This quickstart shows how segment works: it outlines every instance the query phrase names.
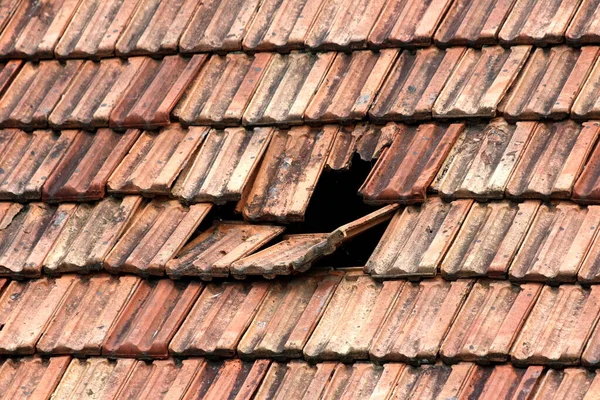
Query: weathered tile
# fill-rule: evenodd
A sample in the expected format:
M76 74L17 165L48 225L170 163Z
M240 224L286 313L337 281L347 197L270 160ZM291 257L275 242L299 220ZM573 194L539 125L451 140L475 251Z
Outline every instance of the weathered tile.
M375 399L390 398L398 378L406 366L403 364L387 364L384 366L378 365L368 362L358 362L351 365L343 364L338 364L324 392L323 398L330 399L354 399L361 398L366 399L370 398Z
M529 142L510 178L506 190L506 196L514 198L539 198L543 199L558 198L569 198L576 180L581 172L588 157L597 139L600 129L597 123L590 122L582 124L578 124L570 120L560 122L550 123L541 123L537 125Z
M196 355L229 356L233 355L239 342L247 328L250 324L269 289L269 283L264 281L244 282L229 282L214 284L208 284L169 345L170 353L176 355Z
M157 199L143 205L137 209L126 229L103 262L104 268L110 272L117 273L132 273L140 275L164 275L166 263L175 256L188 240L211 209L212 205L207 203L202 203L190 206L185 206L174 200Z
M571 109L571 117L575 119L596 119L600 117L600 101L598 100L600 95L600 58L598 58L583 87L579 93Z
M395 125L396 130L392 144L378 160L364 183L359 189L359 194L369 203L382 203L397 202L407 204L419 203L425 201L427 189L434 179L454 144L461 134L465 126L462 122L449 125L431 124L424 124L416 126L403 125ZM385 128L392 129L392 125Z
M42 189L42 199L47 202L86 201L103 199L105 193L105 186L111 174L127 153L139 135L140 131L132 129L128 130L124 133L118 133L110 129L103 128L95 132L78 131L75 135L70 147L47 179Z
M596 145L577 180L574 185L571 198L579 203L590 204L598 203L600 200L600 146ZM593 125L595 127L600 124L596 121L592 121L587 124Z
M600 9L600 1L596 0L582 0L580 5L570 24L565 36L567 42L574 45L592 43L598 43L600 38L600 27L598 24L599 20L598 17Z
M208 0L200 2L181 37L179 48L182 52L226 52L242 49L242 41L254 17L261 2L260 0Z
M427 400L460 398L459 395L465 384L476 368L473 363L461 363L456 365L450 366L439 363L434 365L426 365L415 367L406 365L401 371L392 394L392 398L403 399L429 399ZM390 363L384 365L397 366L401 366L405 364ZM390 393L386 390L384 394Z
M385 125L376 125L364 123L356 125L356 131L359 131L360 135L356 145L356 152L363 161L372 161L383 155L391 145L396 135L400 131L397 124L393 123L389 123Z
M0 32L4 29L7 23L11 21L11 19L18 8L22 0L4 0L0 5Z
M5 399L50 399L57 385L61 379L70 362L70 357L66 356L49 358L48 360L37 357L14 359L7 359L0 362L0 392Z
M492 117L496 115L497 107L524 64L530 51L530 46L518 46L507 49L497 46L467 50L454 70L436 101L433 108L433 115L437 117L452 118L475 117Z
M370 119L376 121L419 120L430 119L434 103L445 84L464 53L465 49L461 47L444 50L433 47L412 51L406 50L401 53L391 69L369 112Z
M249 55L242 53L231 53L226 55L212 55L198 75L189 86L174 111L174 115L181 121L188 125L203 125L236 126L241 124L243 114L268 67L273 55L272 53L258 53L254 55Z
M178 282L168 279L146 280L141 281L135 292L112 326L102 347L102 354L110 356L144 358L166 358L168 354L168 344L185 318L202 290L202 284L197 282Z
M321 398L330 379L337 365L335 362L327 362L314 365L299 361L292 361L287 363L272 363L259 388L255 396L255 400L285 400L290 398L303 399Z
M567 368L563 369L550 369L540 378L537 386L533 393L535 399L558 399L562 398L577 399L592 399L597 397L600 389L600 379L595 372L587 370L583 368Z
M262 128L246 129L242 127L219 130L211 129L207 134L200 148L192 155L173 186L172 195L186 202L195 202L208 201L219 204L239 200L254 174L267 148L273 133L273 128Z
M1 97L17 75L21 68L24 63L22 60L9 60L0 64L0 95ZM1 19L2 17L0 13L0 26L0 28L2 23ZM2 9L2 5L0 5L0 12Z
M110 197L103 200L96 204L84 203L78 205L75 211L70 217L44 262L44 273L53 274L68 272L76 272L83 273L102 268L102 263L128 224L139 204L141 199L135 196L129 196L121 199Z
M506 278L508 270L516 255L526 235L539 207L539 201L528 200L522 203L499 202L483 203L474 203L450 248L447 252L441 264L441 272L444 277L449 279L484 276L496 278Z
M472 204L471 200L458 200L451 203L445 203L436 197L430 199L420 207L410 206L397 212L391 221L375 250L367 262L364 271L377 278L416 277L434 276L444 256L455 237Z
M600 235L596 234L591 242L587 251L583 254L577 254L577 256L584 257L577 275L578 282L589 283L596 283L600 282ZM598 206L590 206L590 208L595 208Z
M171 112L206 60L207 54L198 54L188 58L177 56L169 56L159 59L144 58L134 78L123 93L111 112L109 126L117 128L137 128L152 129L169 124ZM175 2L171 2L161 3L162 7Z
M378 282L358 271L350 271L340 282L327 306L323 315L303 350L304 357L310 361L323 360L351 361L358 359L366 359L374 339L395 299L402 289L404 282L400 281L388 281Z
M507 363L502 365L481 367L481 366L471 368L470 373L462 383L459 396L456 398L465 399L477 399L484 400L507 399L529 399L535 391L544 371L544 367L540 366L531 366L527 368L516 368ZM466 365L462 363L457 366Z
M516 364L569 365L578 364L585 345L590 336L600 314L600 287L592 286L589 290L577 285L562 285L557 287L544 286L540 295L512 348L511 355L512 362Z
M463 198L472 198L484 200L503 198L505 190L511 176L522 156L537 124L533 122L519 122L515 124L509 124L502 119L495 119L487 123L469 124L464 129L446 158L430 188L444 198L450 199Z

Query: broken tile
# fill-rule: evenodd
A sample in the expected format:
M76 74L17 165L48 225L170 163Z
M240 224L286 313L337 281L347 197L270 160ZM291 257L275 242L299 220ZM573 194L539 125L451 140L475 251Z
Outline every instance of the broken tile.
M561 370L557 369L550 369L540 378L537 386L533 393L536 399L566 398L579 399L592 399L597 396L600 385L600 380L595 372L587 370L583 368L566 368Z
M292 361L287 363L272 363L259 388L255 396L255 400L285 400L291 398L302 399L321 398L328 383L337 365L335 362L326 362L313 365L300 361Z
M389 123L385 125L373 125L364 123L356 125L356 130L360 132L360 139L358 139L356 146L356 152L363 161L372 161L382 156L387 149L391 146L395 137L399 130L397 124L393 123Z
M6 359L0 362L0 392L5 399L50 399L57 385L61 379L70 361L70 357L66 356L44 359L35 357L16 359Z
M598 15L600 3L598 0L582 0L580 6L574 16L565 35L566 41L571 44L578 45L593 43L598 43L600 36L600 29Z
M363 138L363 134L366 133L365 127L366 123L359 126L355 125L349 125L341 126L336 136L331 150L326 163L326 168L329 170L342 171L348 171L351 166L353 157L357 151L358 142Z
M600 117L600 103L598 100L600 93L600 59L597 59L595 64L572 107L571 112L571 117L575 119L596 119Z

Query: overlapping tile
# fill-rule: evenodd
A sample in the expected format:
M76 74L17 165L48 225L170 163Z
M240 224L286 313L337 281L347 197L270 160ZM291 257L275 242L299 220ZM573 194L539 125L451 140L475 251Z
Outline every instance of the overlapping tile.
M600 93L600 59L597 59L596 62L572 107L571 112L571 117L575 119L580 119L587 120L600 118L600 103L597 101Z
M600 201L600 183L599 179L600 173L600 146L596 145L577 180L573 188L572 195L572 199L580 203L585 203L592 204ZM590 122L591 125L598 126L598 122Z
M462 383L459 398L463 398L487 400L492 400L500 398L509 399L535 398L536 391L544 373L544 368L541 366L531 366L527 368L516 368L510 365L504 364L505 365L488 366L484 367L480 366L471 368L467 377ZM460 363L458 367L466 368L467 363Z
M326 386L335 370L337 363L333 362L327 362L314 365L298 361L293 361L286 363L272 363L259 388L255 396L256 400L266 400L270 399L283 400L290 398L306 399L315 398L320 398L324 393Z
M0 95L1 97L17 75L19 71L24 63L22 60L9 60L0 64ZM0 27L2 22L0 20Z
M581 368L566 368L562 370L551 369L546 372L539 381L538 386L535 391L536 397L541 399L548 398L564 398L587 399L596 397L600 386L600 379L597 377L597 373Z
M590 245L588 251L582 255L577 254L577 256L584 257L577 275L577 281L584 283L596 283L600 282L600 237L597 233ZM597 206L589 206L595 209Z
M567 43L578 45L576 44L598 43L600 38L600 27L598 24L598 15L600 3L596 0L582 0L580 5L570 24L565 36Z
M67 356L49 358L48 360L36 357L16 359L7 359L0 362L0 392L3 398L10 399L49 399L53 393L69 364L70 358Z
M10 22L11 18L14 14L21 2L21 0L5 0L0 6L1 10L0 15L0 31L2 31L8 22Z

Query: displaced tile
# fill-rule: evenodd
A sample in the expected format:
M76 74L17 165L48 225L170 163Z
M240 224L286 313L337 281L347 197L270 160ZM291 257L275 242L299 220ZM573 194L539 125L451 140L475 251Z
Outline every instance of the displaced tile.
M196 355L229 356L233 355L242 336L250 324L269 289L269 283L263 281L245 282L228 282L207 285L175 336L169 346L170 353L176 355Z
M202 289L202 284L197 282L175 282L169 279L162 279L158 280L142 280L132 297L114 323L102 348L103 355L122 357L149 358L166 358L168 354L168 345L199 295Z
M69 219L44 262L44 273L53 274L68 272L76 272L83 273L102 268L102 263L121 235L142 199L135 196L129 196L121 199L109 197L95 204L85 203L79 204Z
M152 129L169 124L171 112L206 60L207 55L199 54L189 58L177 56L169 56L159 59L144 58L142 63L128 87L123 93L111 112L109 126L117 128L137 128ZM177 2L176 1L162 2L161 7Z
M586 81L578 95L571 109L571 117L577 119L595 119L600 118L600 101L598 100L600 95L600 58L598 58Z
M365 117L377 93L393 64L399 51L395 49L387 49L377 53L370 51L357 51L350 54L338 53L332 63L327 74L305 112L305 121L317 121L321 123L341 121L361 120Z
M299 361L292 361L287 363L272 363L259 388L255 396L255 400L286 400L290 398L299 399L309 399L322 398L326 386L335 370L337 363L333 362L327 362L314 365Z
M238 205L246 219L253 220L288 222L302 221L309 202L327 159L339 127L332 124L317 128L312 128L308 126L295 127L289 130L277 130L273 136L249 193Z
M374 204L381 203L397 202L407 204L419 203L425 201L427 189L434 179L454 144L461 134L465 126L462 122L449 125L431 124L424 124L416 126L403 125L397 125L397 130L391 145L377 161L363 185L359 189L359 194L363 196L366 202Z
M519 122L515 124L509 124L502 119L494 119L488 123L470 124L464 129L446 158L430 188L434 192L447 199L465 198L472 198L484 200L503 198L507 184L529 141L537 124L533 122Z
M110 129L103 128L95 132L78 131L75 135L71 145L61 160L56 166L44 184L42 191L42 199L47 202L86 201L103 199L105 193L105 186L111 174L127 153L139 135L140 131L132 129L128 130L124 133L118 133Z
M475 117L494 117L498 105L513 82L524 64L530 51L530 46L518 46L507 49L496 46L479 49L467 49L459 63L454 70L436 101L433 108L433 115L437 117L452 118Z
M106 270L113 273L132 273L142 275L163 275L166 263L175 256L188 240L211 209L212 205L207 203L196 204L188 207L174 200L157 199L139 207L129 223L128 227L105 259L103 265Z
M600 1L596 0L582 0L578 9L570 24L565 36L567 43L578 45L576 44L598 43L600 40L600 26L598 25L599 21Z
M219 130L211 129L207 134L199 150L192 155L173 186L172 195L187 202L197 202L208 201L218 204L223 204L229 201L239 201L259 164L273 134L273 128L262 128L246 129L242 127Z
M458 398L463 399L476 399L485 400L508 399L529 399L536 389L544 370L543 366L531 366L527 368L516 368L508 364L494 366L478 367L472 368L469 374L462 384ZM457 366L465 365L462 363Z
M16 359L6 359L0 362L0 392L4 399L50 399L57 385L61 379L70 362L70 357L66 356L49 358L48 360L36 357Z
M187 25L179 43L179 49L183 52L228 52L242 49L242 41L259 7L260 0L208 0L201 2Z
M174 111L174 115L181 121L188 125L205 125L236 126L241 124L243 114L258 86L273 56L272 53L258 53L254 55L249 55L242 53L232 53L225 55L212 55L193 82L192 81Z
M518 285L514 285L507 281L497 281L479 280L474 286L447 334L441 347L440 356L445 362L468 361L476 361L485 363L507 361L511 347L525 321L541 290L542 285L533 283Z
M64 62L49 60L36 63L25 63L2 97L0 103L0 125L4 127L20 127L28 129L47 127L49 116L83 63L81 60L71 60ZM23 0L23 4L29 2Z
M403 286L404 281L388 281L378 282L358 271L350 271L340 282L327 306L323 315L306 345L303 352L305 358L311 361L327 360L348 361L359 359L366 359L372 343L390 308Z
M447 252L441 264L441 272L444 277L451 279L484 276L496 278L506 278L508 270L516 255L526 235L539 207L539 202L530 200L521 203L500 202L482 203L474 203L450 248Z
M569 23L575 14L582 0L516 0L509 15L504 22L498 36L502 44L533 44L542 46L562 42Z
M380 241L364 268L365 272L379 278L416 277L434 276L444 256L455 237L472 204L471 200L458 200L451 203L445 203L436 197L430 199L420 207L410 206L398 211L392 219Z
M17 75L21 68L24 63L22 60L9 60L0 64L0 95L1 97ZM2 22L1 19L2 17L0 13L0 26ZM2 5L0 5L0 11L1 13L1 9Z
M362 123L356 126L356 130L360 132L360 139L358 139L356 146L356 151L363 161L372 161L380 157L391 145L396 135L400 130L397 124L391 123L384 125L375 125Z
M595 372L587 370L583 368L567 368L563 369L549 369L539 380L537 387L534 392L535 399L558 399L562 398L567 399L592 399L597 397L600 389L600 379Z
M583 124L578 124L570 120L560 122L550 123L541 123L537 125L528 144L511 176L506 189L506 196L514 198L539 198L544 199L557 198L564 199L570 197L576 180L583 169L585 163L597 139L600 129L597 123L588 122Z
M13 355L31 354L35 353L35 345L48 326L52 318L73 281L75 277L67 275L57 279L43 279L23 281L12 281L2 293L0 297L0 324L3 328L0 332L0 353Z
M578 285L563 285L556 287L544 286L540 295L512 348L511 355L512 362L516 364L569 365L578 364L585 345L600 314L600 287L593 286L589 289L585 289Z

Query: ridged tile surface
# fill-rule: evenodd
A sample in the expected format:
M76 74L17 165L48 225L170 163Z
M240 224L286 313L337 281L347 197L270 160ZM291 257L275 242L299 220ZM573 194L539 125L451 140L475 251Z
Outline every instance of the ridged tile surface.
M48 359L44 359L36 357L16 359L7 359L0 362L0 392L5 399L39 399L50 398L69 364L70 358L66 356Z
M600 26L598 25L599 21L600 3L598 0L582 0L581 4L573 18L565 35L566 41L570 44L576 44L598 43L600 40Z

